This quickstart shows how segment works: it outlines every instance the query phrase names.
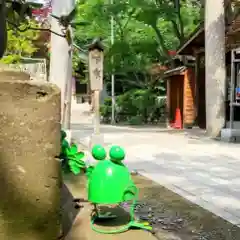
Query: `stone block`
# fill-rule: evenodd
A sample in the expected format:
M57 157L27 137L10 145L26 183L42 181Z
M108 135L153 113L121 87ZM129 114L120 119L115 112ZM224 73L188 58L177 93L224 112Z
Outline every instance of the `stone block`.
M54 85L47 83L31 81L23 77L18 80L15 73L12 74L8 72L8 74L0 74L0 239L13 240L56 240L60 231L61 218L60 211L60 188L62 183L61 176L60 162L55 157L59 155L60 149L60 113L61 109L60 96L60 90Z

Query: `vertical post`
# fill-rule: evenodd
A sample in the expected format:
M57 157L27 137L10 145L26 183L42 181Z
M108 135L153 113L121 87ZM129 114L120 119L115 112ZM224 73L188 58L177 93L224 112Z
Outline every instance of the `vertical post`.
M112 104L112 108L111 123L114 124L115 122L115 77L113 72L111 75L111 90ZM114 18L112 13L111 18L111 43L113 46L114 42ZM111 60L112 61L112 65L113 67L114 60L113 56ZM113 0L111 0L111 4L113 4Z
M66 39L63 37L58 36L52 33L51 36L51 47L50 68L50 72L49 81L56 84L61 90L61 106L62 122L63 120L63 116L64 102L66 90L66 81L70 80L72 79L68 79L68 69L70 65L71 58L69 56L69 45ZM53 15L58 16L68 15L73 9L75 4L75 0L52 0L52 11ZM51 30L63 36L62 29L58 21L58 20L52 17L51 22Z
M205 75L206 87L206 127L207 133L210 137L214 138L220 136L221 130L225 125L225 106L226 84L226 77L225 54L225 23L224 0L213 1L211 0L206 0L205 5L205 47L206 71Z
M171 92L171 79L168 79L166 80L167 84L167 92L166 107L166 124L167 128L170 128L170 121L171 111L170 113L171 109L171 98L170 100Z
M194 115L195 119L195 123L197 121L198 123L198 116L199 100L199 92L198 88L199 84L199 76L200 60L200 53L196 52L195 55L195 71L194 76L195 74L194 81L195 79L194 92L194 105L195 117Z
M230 96L230 119L229 124L230 124L229 128L232 129L233 129L234 125L233 127L234 119L234 106L233 106L235 95L235 64L234 59L235 61L235 55L233 49L231 52L231 82L230 87L231 91Z
M6 4L5 0L0 0L0 30L1 28L0 35L0 59L3 56L7 46L7 35L6 18L6 12L7 14L6 8Z
M100 106L99 102L100 100L100 92L99 90L95 90L94 93L94 122L95 120L94 127L94 134L99 135L100 133Z
M71 109L72 91L72 51L71 49L69 50L68 63L67 75L66 84L66 90L65 94L64 103L63 122L62 120L63 127L65 130L69 130L70 132L71 120Z
M100 133L100 92L102 91L103 87L103 57L104 59L103 51L103 47L101 43L98 39L95 39L91 45L89 47L89 73L91 90L93 91L93 95L94 99L93 98L94 106L94 132L91 139L90 144L90 148L95 144L103 144L103 137Z

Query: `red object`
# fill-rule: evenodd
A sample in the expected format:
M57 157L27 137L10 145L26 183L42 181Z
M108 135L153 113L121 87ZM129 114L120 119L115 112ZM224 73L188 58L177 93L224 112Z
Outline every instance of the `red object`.
M32 10L32 14L38 16L38 15L46 17L46 15L47 17L50 12L51 14L51 9L52 11L51 7L44 7L46 8L34 9Z
M170 56L175 56L176 55L176 51L172 50L169 50L168 53Z
M176 110L175 117L175 121L173 125L173 128L178 129L182 129L182 123L181 112L180 108L177 108Z

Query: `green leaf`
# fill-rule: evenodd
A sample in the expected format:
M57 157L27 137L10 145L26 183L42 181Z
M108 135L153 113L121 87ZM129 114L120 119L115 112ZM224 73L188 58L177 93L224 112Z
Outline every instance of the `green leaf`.
M85 153L83 152L80 152L76 153L76 158L78 161L84 158L85 157Z
M71 154L76 154L78 151L78 146L75 144L71 144L70 149Z
M20 63L22 57L30 57L39 49L36 47L36 43L35 40L39 39L40 33L41 32L34 30L29 30L22 32L16 30L13 26L9 24L8 27L8 42L6 51L5 55L0 61L4 63L9 64L14 63L12 64ZM28 24L32 27L38 27L38 23L33 20L27 21L27 23L22 23L18 16L13 15L15 14L9 14L8 18L12 22L16 23L21 22L19 24L19 28L21 29L25 29Z
M80 168L85 168L85 163L83 162L76 162L75 165Z
M81 169L75 166L71 166L73 167L70 167L71 172L76 175L81 173Z

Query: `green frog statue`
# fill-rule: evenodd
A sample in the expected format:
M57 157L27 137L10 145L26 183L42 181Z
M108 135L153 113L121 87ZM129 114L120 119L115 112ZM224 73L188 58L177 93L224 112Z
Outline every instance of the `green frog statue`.
M85 155L86 154L82 151L78 151L78 149L77 144L71 143L70 145L66 138L67 136L66 132L62 130L61 131L61 150L59 158L61 159L62 163L62 167L65 173L66 172L71 172L75 175L77 175L81 173L86 171L86 165L84 161Z
M98 161L97 165L88 167L87 171L88 181L88 201L92 203L95 207L93 216L92 217L91 226L94 231L101 233L107 234L120 233L126 231L130 228L139 228L147 230L152 230L152 227L148 224L135 221L134 214L134 208L138 198L138 189L132 180L131 175L128 169L124 164L123 161L125 157L125 153L124 149L118 146L111 146L109 153L109 159L107 159L107 154L104 148L100 145L95 145L92 149L92 155L94 159ZM107 213L103 214L98 211L97 204L112 205L117 205L124 202L128 202L132 202L130 213L130 222L126 225L122 226L121 228L108 231L99 229L95 225L95 221L100 218L114 218L118 216Z

